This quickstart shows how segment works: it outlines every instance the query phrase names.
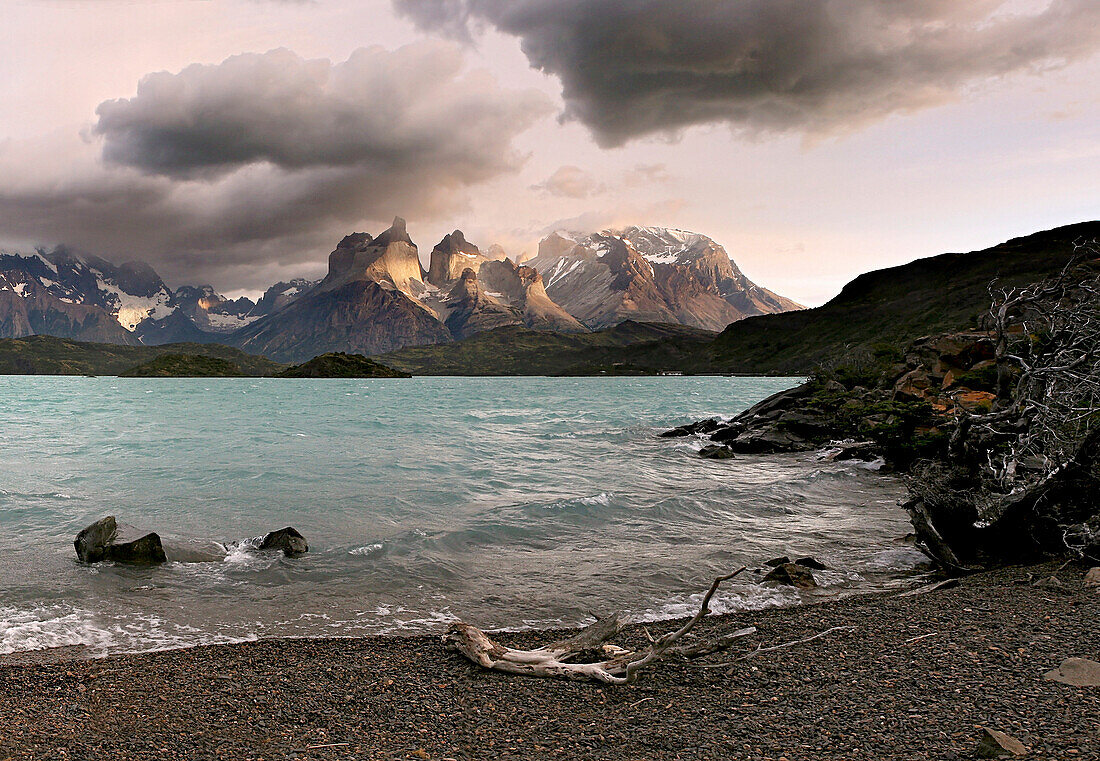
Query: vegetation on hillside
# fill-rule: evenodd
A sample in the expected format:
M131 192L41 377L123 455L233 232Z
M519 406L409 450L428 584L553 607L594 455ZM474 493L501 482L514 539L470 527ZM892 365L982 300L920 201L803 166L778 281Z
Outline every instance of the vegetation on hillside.
M482 332L458 342L408 348L376 357L381 361L396 368L420 375L556 375L651 374L662 371L674 371L692 363L714 337L715 333L686 326L627 321L613 328L585 334L564 334L533 330L520 326L509 326Z
M690 370L779 374L801 374L858 350L872 350L877 345L903 346L915 338L978 326L989 306L988 284L996 278L1003 286L1017 286L1040 280L1058 272L1071 257L1078 240L1100 238L1100 222L1087 222L1011 240L987 250L963 254L945 254L861 275L845 286L841 293L825 305L814 309L750 318L732 324L716 338L706 355Z
M237 349L217 344L202 344L184 343L155 346L127 346L82 342L41 335L0 340L0 374L59 375L118 375L165 354L213 357L224 360L236 366L242 374L250 376L274 375L286 367L264 357L248 354Z
M362 355L339 352L332 352L320 355L302 364L291 367L279 373L277 377L288 378L407 378L412 376L408 373L397 370L372 360Z
M147 362L119 373L119 377L241 377L245 375L237 364L221 358L203 355L170 353L161 355Z

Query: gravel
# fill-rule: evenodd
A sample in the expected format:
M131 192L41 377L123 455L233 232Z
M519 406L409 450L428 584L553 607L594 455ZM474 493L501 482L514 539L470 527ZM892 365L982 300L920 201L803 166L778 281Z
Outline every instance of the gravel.
M629 688L526 678L485 671L444 650L438 637L272 640L76 661L69 652L0 658L0 761L20 759L469 759L767 759L771 761L893 759L940 761L973 757L984 726L1003 732L1029 747L1028 759L1100 759L1100 688L1084 688L1043 680L1042 675L1070 657L1100 659L1100 590L1083 584L1084 567L1052 565L1005 569L967 578L955 587L909 597L874 595L800 607L707 618L699 634L719 634L752 624L759 632L695 663L733 663L728 667L702 669L681 660L663 662ZM547 631L499 635L507 645L534 646L555 636ZM807 637L833 627L843 627L811 642L743 657L756 649ZM641 629L626 630L620 644L641 645ZM1061 584L1031 584L1054 575ZM649 627L652 633L669 629L668 623Z

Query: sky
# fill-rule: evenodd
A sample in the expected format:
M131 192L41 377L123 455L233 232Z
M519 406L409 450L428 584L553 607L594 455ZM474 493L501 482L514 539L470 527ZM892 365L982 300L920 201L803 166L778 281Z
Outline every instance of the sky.
M1100 216L1100 2L1079 0L0 0L0 249L19 252L62 244L116 261L147 260L172 285L210 283L226 295L255 294L277 280L323 276L328 254L347 232L384 230L395 215L404 217L425 261L434 244L456 227L483 249L498 242L513 256L534 255L541 237L556 228L585 232L634 224L674 227L709 234L756 283L809 306L824 303L856 274L943 252L981 249L1019 235Z

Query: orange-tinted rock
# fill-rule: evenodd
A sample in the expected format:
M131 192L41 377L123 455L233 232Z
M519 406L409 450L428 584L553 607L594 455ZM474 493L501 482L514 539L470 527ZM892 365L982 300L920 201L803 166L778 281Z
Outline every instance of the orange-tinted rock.
M964 390L955 395L954 398L960 407L971 412L986 411L990 409L997 398L995 394L989 392Z

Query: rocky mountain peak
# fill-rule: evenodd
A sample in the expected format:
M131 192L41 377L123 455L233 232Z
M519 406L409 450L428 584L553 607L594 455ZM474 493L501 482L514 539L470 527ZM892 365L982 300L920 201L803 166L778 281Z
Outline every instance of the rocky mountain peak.
M450 283L461 277L466 269L470 269L476 274L487 260L477 246L467 241L462 231L456 230L446 236L436 245L431 254L427 278L429 282L440 288L445 288Z
M374 244L378 246L385 247L399 242L407 244L415 248L415 245L412 240L408 235L406 221L401 217L395 216L391 226L374 239Z
M322 290L331 290L355 281L372 281L389 288L395 288L411 295L422 291L423 270L420 264L416 246L408 236L405 221L397 216L390 228L373 238L367 233L358 233L345 237L329 257L329 273L318 287Z
M725 250L707 235L673 228L634 226L618 230L605 230L586 235L561 231L551 233L540 242L539 256L530 263L544 276L547 295L590 328L608 327L629 319L662 322L674 322L710 330L720 330L730 323L748 316L798 309L799 305L763 289L748 280L730 259Z
M349 248L353 249L357 247L371 243L373 238L369 233L363 232L356 232L345 236L337 245L337 249Z

